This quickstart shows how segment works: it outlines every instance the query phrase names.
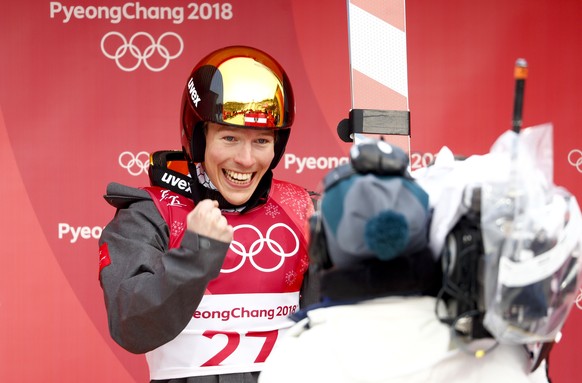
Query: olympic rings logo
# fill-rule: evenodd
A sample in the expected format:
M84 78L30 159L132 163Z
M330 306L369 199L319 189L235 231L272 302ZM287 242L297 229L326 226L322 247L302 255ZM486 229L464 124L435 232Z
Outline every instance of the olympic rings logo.
M170 60L174 59L181 55L184 47L183 41L179 35L173 32L167 32L163 34L156 41L148 32L137 32L128 41L123 34L113 31L104 35L101 40L101 49L104 55L108 58L114 60L119 68L124 71L129 72L136 70L142 63L150 70L154 72L158 72L164 70L169 64ZM177 41L178 46L176 53L171 54L169 49L163 43L165 39L176 39L171 42ZM106 44L113 44L118 47L112 53L106 48ZM111 42L116 37L121 40L116 44ZM156 51L163 60L153 56ZM129 59L121 60L126 57L130 57ZM136 59L135 64L130 64ZM127 56L128 52L130 56Z
M582 150L576 149L574 149L569 152L568 157L568 162L578 170L578 172L582 173Z
M239 264L229 269L221 269L221 273L231 273L239 270L248 258L252 266L259 271L269 273L277 270L281 268L286 258L292 257L298 252L300 243L296 233L290 227L283 223L278 223L271 226L268 230L265 238L257 228L251 225L245 224L234 227L234 232L243 229L249 229L257 233L258 239L253 242L248 250L239 242L233 239L229 249L241 257ZM277 228L284 228L292 234L295 241L295 248L289 252L285 251L282 246L271 238L271 233ZM255 256L263 250L265 243L271 251L271 252L280 257L278 264L270 268L261 267L255 260Z
M119 155L118 162L121 167L126 169L133 176L137 176L143 173L148 173L149 163L149 153L145 151L142 151L135 155L131 152L125 151Z

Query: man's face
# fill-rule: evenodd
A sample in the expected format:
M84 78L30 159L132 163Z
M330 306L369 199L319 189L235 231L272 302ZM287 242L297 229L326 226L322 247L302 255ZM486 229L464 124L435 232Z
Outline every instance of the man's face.
M212 123L207 123L206 144L204 167L209 178L224 198L233 205L241 205L247 202L255 190L263 175L267 172L274 157L274 134L273 130L253 129L248 129Z

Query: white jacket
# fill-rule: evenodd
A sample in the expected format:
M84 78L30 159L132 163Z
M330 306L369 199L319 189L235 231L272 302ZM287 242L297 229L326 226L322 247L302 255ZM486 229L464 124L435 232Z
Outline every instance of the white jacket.
M308 312L308 318L298 323L289 331L281 344L269 357L259 378L259 383L312 382L322 383L365 382L415 383L420 382L472 383L483 382L540 383L548 381L543 365L532 374L526 372L528 364L526 352L521 346L500 345L479 359L459 349L451 350L450 328L439 321L435 314L435 299L430 297L390 297L366 301L354 305L336 306L316 309Z

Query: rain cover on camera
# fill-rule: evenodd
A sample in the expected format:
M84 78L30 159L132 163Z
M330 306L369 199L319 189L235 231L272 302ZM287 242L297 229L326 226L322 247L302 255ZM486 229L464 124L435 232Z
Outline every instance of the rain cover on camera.
M582 244L582 218L576 198L566 190L553 184L552 126L548 124L522 130L519 134L509 131L500 137L490 151L504 161L504 179L482 184L481 223L485 256L485 308L484 325L500 343L523 344L555 341L574 303L580 287Z

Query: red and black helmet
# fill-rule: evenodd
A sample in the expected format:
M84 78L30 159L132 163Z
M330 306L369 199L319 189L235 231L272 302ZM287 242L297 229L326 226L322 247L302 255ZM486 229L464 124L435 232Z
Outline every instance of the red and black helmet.
M204 122L209 122L254 129L274 129L276 137L274 150L275 154L270 169L274 168L282 157L289 137L290 129L294 119L295 107L293 93L289 79L279 63L266 53L254 48L243 46L231 46L214 51L201 60L194 68L185 87L182 100L181 123L181 140L183 149L188 159L193 162L203 162L205 149Z

